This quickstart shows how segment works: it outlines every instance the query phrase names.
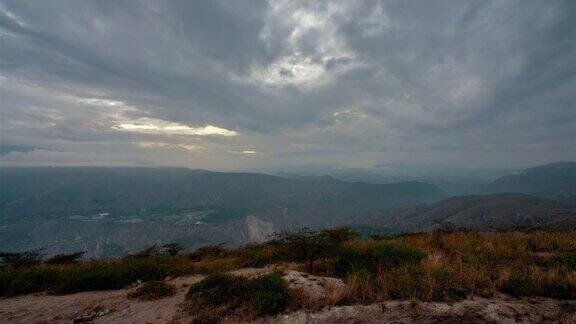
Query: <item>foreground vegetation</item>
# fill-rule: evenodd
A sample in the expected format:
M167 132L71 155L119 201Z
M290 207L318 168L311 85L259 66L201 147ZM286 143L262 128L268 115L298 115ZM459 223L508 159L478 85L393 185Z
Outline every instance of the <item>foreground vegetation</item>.
M133 297L146 299L172 294L172 290L161 283L168 275L172 277L195 273L210 274L201 284L192 286L183 305L185 309L209 319L218 318L230 312L245 318L277 313L296 303L290 301L295 292L290 292L280 274L275 273L254 279L242 279L221 273L235 269L271 265L279 269L296 269L319 275L342 278L347 284L347 290L332 300L331 304L372 303L390 299L433 301L455 301L473 294L488 297L500 292L515 296L542 296L563 299L576 299L576 232L536 230L495 233L482 233L459 231L413 234L390 238L359 239L347 228L318 232L304 230L294 233L281 233L271 242L232 249L216 246L205 247L184 255L177 246L172 246L171 253L162 253L150 248L138 254L114 261L75 261L61 254L57 259L65 262L17 262L0 267L0 297L46 291L51 294L67 294L81 291L125 288L138 280L157 282ZM26 260L31 260L30 254L25 254ZM206 308L201 305L215 306Z
M163 281L148 281L143 284L135 289L131 291L126 296L131 299L146 300L152 300L159 299L170 296L176 294L177 289L174 285L167 283Z
M273 315L285 310L289 302L290 292L287 284L279 273L271 273L254 278L249 278L224 274L213 274L208 276L200 282L191 286L187 292L185 301L181 305L184 310L194 316L195 322L214 322L225 317L241 318L247 320L266 315Z

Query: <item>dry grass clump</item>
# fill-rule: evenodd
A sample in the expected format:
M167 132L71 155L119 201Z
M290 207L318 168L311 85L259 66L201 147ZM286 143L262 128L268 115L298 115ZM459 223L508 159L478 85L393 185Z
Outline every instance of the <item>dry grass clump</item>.
M193 263L194 273L208 274L216 272L231 271L242 267L243 263L239 258L232 256L224 256L219 258L217 257L207 258Z
M448 301L461 299L472 293L488 297L499 291L518 297L523 296L542 296L563 299L576 299L576 233L571 231L543 231L515 231L499 233L485 233L463 232L410 235L389 239L358 242L349 242L342 256L343 267L346 271L337 270L345 279L349 288L349 293L357 303L370 303L390 299L434 301ZM424 257L421 258L412 250L420 251Z
M333 306L342 305L346 303L349 299L349 295L347 289L338 285L334 285L329 283L324 287L326 292L325 298L327 306Z
M163 281L148 281L143 284L127 294L127 297L131 299L146 300L155 300L174 295L177 290L175 286L171 284L167 283Z

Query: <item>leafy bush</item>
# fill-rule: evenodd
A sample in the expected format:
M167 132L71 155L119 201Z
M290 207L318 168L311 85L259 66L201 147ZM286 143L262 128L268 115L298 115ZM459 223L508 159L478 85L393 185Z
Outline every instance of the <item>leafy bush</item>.
M253 297L252 306L256 316L276 314L284 310L287 305L289 294L288 286L282 277L276 273L265 275L255 279L252 282Z
M170 296L174 295L176 292L176 287L163 281L148 281L143 284L134 290L128 293L127 297L132 299L147 300L152 300L159 299Z
M261 250L257 250L259 251L255 251L255 252L252 256L250 265L254 267L258 267L259 268L263 267L267 264L269 259L265 252Z
M245 285L242 281L242 278L223 273L216 273L214 274L210 274L201 281L195 284L191 285L186 295L186 298L191 299L196 298L201 299L208 305L218 305L225 302L236 294L241 293Z
M72 263L76 261L83 256L86 252L87 251L81 251L77 252L68 254L57 254L47 259L45 263L53 265L56 264L67 264Z
M286 309L290 294L288 287L280 275L275 273L265 275L252 279L220 273L207 276L204 280L191 286L186 295L186 299L182 306L185 310L195 315L195 322L215 322L222 318L231 316L243 319L251 319L259 316L276 314Z
M470 292L468 288L463 286L458 280L453 272L449 270L441 268L430 269L429 279L427 278L424 280L430 280L432 284L430 288L430 300L437 301L452 301L464 299Z
M42 249L38 249L21 252L4 252L0 251L0 265L4 264L16 267L29 266L39 264L42 260L44 253Z
M189 258L194 261L200 261L207 258L213 258L223 256L227 251L223 244L219 244L217 245L213 245L201 247L197 249L189 255Z
M44 291L57 284L62 279L62 271L51 268L24 268L26 269L4 270L0 270L0 296L9 296L33 293L35 292Z
M576 251L570 251L568 252L560 253L555 256L554 258L555 264L565 266L569 269L574 270L576 270Z
M562 279L544 282L539 293L539 295L552 298L563 299L576 299L576 285L565 278Z
M417 249L408 246L396 245L381 242L377 242L366 246L356 247L352 245L342 250L336 260L335 269L337 275L344 276L351 271L365 269L374 273L380 267L392 267L408 263L416 263L421 261L424 257L424 253Z
M357 234L348 228L339 228L321 231L313 231L307 228L303 228L295 232L290 232L284 231L280 233L276 234L276 239L272 242L279 248L277 251L280 260L287 261L306 262L308 272L313 271L314 262L319 258L324 257L328 257L336 255L340 250L343 242L357 236Z
M537 295L537 289L536 285L534 281L530 276L524 274L514 273L504 282L502 286L502 290L507 293L515 297Z
M149 246L135 253L127 255L126 257L127 259L132 258L146 258L150 257L157 256L160 254L160 250L156 244Z
M261 268L268 264L284 260L284 253L279 253L280 247L274 244L276 243L264 242L266 243L252 244L248 245L229 252L229 254L236 256L242 261L242 266L247 267L256 267Z
M175 256L179 254L184 249L182 245L179 243L169 243L162 246L163 252L164 252L171 256Z
M153 257L137 258L133 257L104 262L88 261L62 265L39 265L31 267L9 267L0 269L0 296L15 295L46 291L53 294L63 294L94 290L118 289L123 288L139 280L147 281L163 279L167 276L177 276L196 272L201 268L184 257L157 256Z
M98 264L70 269L58 284L59 285L50 288L49 292L55 294L64 294L82 291L120 289L138 280L148 281L164 279L169 273L167 263L163 262L166 259L157 257L158 258L135 258L127 259L122 262Z

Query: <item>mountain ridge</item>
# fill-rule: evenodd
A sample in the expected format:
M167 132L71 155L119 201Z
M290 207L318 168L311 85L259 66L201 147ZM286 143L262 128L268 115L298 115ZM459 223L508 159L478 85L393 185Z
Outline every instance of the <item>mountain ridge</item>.
M19 244L31 248L45 244L51 251L88 250L90 255L115 255L156 243L177 240L190 247L226 242L233 245L261 239L278 231L304 227L321 228L336 226L349 219L365 213L410 204L436 201L445 197L445 193L433 185L417 182L408 182L393 184L373 184L361 182L346 182L330 177L302 179L287 179L259 173L227 173L177 168L6 168L0 170L0 209L2 213L0 220L0 249L9 249Z

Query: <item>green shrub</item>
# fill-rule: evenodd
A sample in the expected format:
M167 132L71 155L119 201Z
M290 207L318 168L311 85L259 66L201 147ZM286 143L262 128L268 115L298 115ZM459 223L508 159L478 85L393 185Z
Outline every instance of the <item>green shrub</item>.
M179 243L173 242L174 243L169 243L162 246L162 249L164 253L166 253L171 256L175 256L177 255L184 250L183 246Z
M44 291L58 283L62 277L62 271L51 268L25 268L27 269L4 270L0 270L0 296L9 296L33 293L37 292Z
M565 280L561 280L546 282L542 285L539 295L552 298L561 299L576 299L576 286L570 284L569 280L563 279Z
M145 258L157 256L160 254L160 250L156 244L154 244L132 254L127 255L125 259L136 258Z
M553 259L555 264L563 266L565 266L569 269L574 270L576 270L576 251L570 251L568 252L560 253L556 255Z
M511 295L515 297L537 295L538 293L537 288L534 281L530 276L522 274L514 273L503 283L502 287L502 291Z
M263 243L259 244L253 244L242 247L235 250L230 251L230 254L239 257L240 260L242 260L242 265L246 267L263 267L267 264L277 261L275 251L277 247L267 244L269 243Z
M467 288L464 287L457 281L453 272L442 268L437 268L431 270L431 280L433 284L431 288L431 300L436 301L450 301L461 300L465 298L470 292Z
M191 286L186 295L186 299L182 306L185 310L195 315L195 321L200 323L213 322L225 317L235 317L245 319L251 319L259 316L276 314L286 309L290 293L287 285L279 274L274 273L265 275L252 279L220 273L208 275L205 279Z
M152 300L159 299L170 296L174 295L176 292L176 287L163 281L149 281L132 291L128 293L127 297L132 299L147 300Z
M195 261L199 261L206 258L213 258L221 256L223 256L227 251L223 244L219 244L217 245L212 245L201 247L197 249L193 252L188 255L191 260Z
M335 266L335 273L340 276L344 276L351 271L365 269L374 273L380 267L394 267L404 264L420 262L424 258L424 253L417 249L405 246L388 244L379 242L371 245L364 249L357 248L353 246L343 249L336 261Z
M287 305L289 296L289 290L288 286L281 276L276 273L271 273L252 280L253 299L252 304L256 316L269 315L276 314L284 310Z
M80 258L87 252L85 251L81 251L77 252L68 254L57 254L51 257L46 260L46 264L52 264L50 265L59 264L67 264L75 262Z
M227 302L237 294L241 294L243 292L245 284L242 279L243 278L224 273L215 273L207 276L201 281L195 284L191 285L185 297L189 299L195 298L200 299L207 305L218 305Z
M430 290L430 285L426 279L426 273L423 267L412 265L405 265L389 270L391 271L385 273L389 279L384 290L388 298L403 300L416 299L420 300L427 299L426 294L427 290Z
M66 265L41 265L30 267L6 267L0 268L0 296L15 295L46 291L53 294L65 294L83 291L117 289L123 288L139 280L146 281L161 280L168 276L176 276L191 273L197 270L193 263L184 257L173 257L165 256L144 257L144 258L131 257L107 262L78 262Z
M0 265L8 265L16 267L20 267L37 265L41 262L45 252L41 249L35 249L22 252L8 252L0 251Z
M269 261L269 259L267 255L261 250L257 250L253 255L251 259L251 263L250 264L251 266L260 268L265 266Z
M83 291L119 289L124 287L138 280L147 281L164 279L169 273L167 263L163 262L164 258L157 257L155 258L132 258L113 263L106 263L76 267L67 271L62 281L55 286L50 288L48 293L57 294L65 294Z

